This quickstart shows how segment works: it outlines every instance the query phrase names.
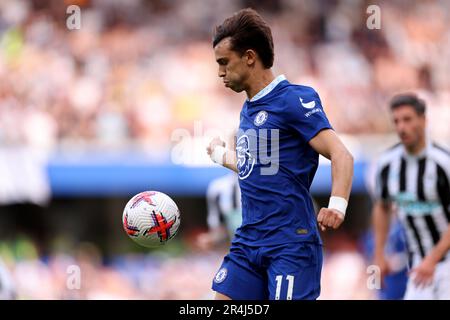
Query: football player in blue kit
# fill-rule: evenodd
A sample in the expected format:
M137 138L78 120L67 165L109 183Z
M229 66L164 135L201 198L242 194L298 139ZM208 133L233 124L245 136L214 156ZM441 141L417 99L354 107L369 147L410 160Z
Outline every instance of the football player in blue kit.
M214 138L206 149L213 161L237 172L241 189L242 215L242 224L237 230L229 252L225 257L213 281L212 289L216 292L216 299L244 299L248 300L287 299L316 299L320 294L320 282L322 263L322 246L318 226L324 231L328 228L337 229L343 222L351 189L353 170L353 158L331 127L323 109L317 92L309 87L291 84L284 76L275 77L271 69L274 58L273 42L270 28L258 13L251 9L244 9L231 16L215 29L213 45L216 60L219 66L219 76L227 87L236 92L246 91L247 97L240 115L240 124L235 143L236 150L232 150L218 137ZM319 153L331 160L332 174L331 196L328 208L322 208L316 217L309 189L318 166Z

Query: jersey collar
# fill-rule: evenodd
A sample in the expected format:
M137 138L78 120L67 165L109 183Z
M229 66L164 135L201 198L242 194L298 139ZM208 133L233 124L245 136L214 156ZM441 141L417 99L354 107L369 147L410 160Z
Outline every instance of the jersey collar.
M279 75L268 85L256 94L250 101L251 102L257 101L258 100L269 94L279 83L287 79L286 78L284 75Z
M417 155L413 155L409 153L408 152L404 146L402 145L403 156L407 159L415 160L425 158L429 152L432 146L432 141L428 139L427 138L425 148L418 154Z

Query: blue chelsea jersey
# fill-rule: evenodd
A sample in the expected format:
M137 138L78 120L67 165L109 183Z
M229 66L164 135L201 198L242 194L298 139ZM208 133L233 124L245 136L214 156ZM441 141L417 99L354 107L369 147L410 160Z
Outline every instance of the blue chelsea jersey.
M237 167L242 197L242 225L237 230L233 242L254 246L267 246L304 241L321 243L313 204L309 190L318 166L318 153L309 145L309 141L323 129L332 129L323 109L317 91L309 87L291 84L283 76L279 76L252 99L245 102L240 115L240 124L236 142Z

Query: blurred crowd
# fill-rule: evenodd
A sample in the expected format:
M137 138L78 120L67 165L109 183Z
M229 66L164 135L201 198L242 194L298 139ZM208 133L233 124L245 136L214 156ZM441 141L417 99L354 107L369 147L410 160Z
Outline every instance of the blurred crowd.
M10 287L2 285L0 292L0 298L34 299L207 299L211 298L211 292L208 287L214 274L219 255L211 254L192 254L188 257L179 257L169 256L162 251L153 255L133 254L113 257L110 261L106 261L97 247L91 243L81 243L71 249L57 250L45 257L40 256L33 242L25 238L21 238L11 243L4 243L0 248L1 256L4 260L0 268L8 270ZM3 278L0 282L7 283Z
M140 0L121 1L79 0L75 1L3 0L0 5L0 145L28 144L52 150L66 146L118 148L134 145L150 148L155 156L169 152L173 131L178 128L194 131L194 121L202 121L203 129L214 128L226 130L236 126L244 96L234 94L223 87L218 79L211 43L212 28L233 12L243 7L252 6L259 10L272 26L276 50L275 72L284 74L293 82L310 85L317 89L330 119L339 132L354 135L385 133L391 130L386 103L395 92L415 90L428 101L432 134L439 140L450 139L450 75L450 29L448 25L450 2L442 0L416 1L374 1L381 9L381 30L370 30L365 23L370 14L365 11L373 1L346 1L342 0L300 1L288 0L266 1L237 0L229 1L211 0L206 6L203 0L180 1ZM66 25L68 4L78 4L81 9L81 29L69 30Z

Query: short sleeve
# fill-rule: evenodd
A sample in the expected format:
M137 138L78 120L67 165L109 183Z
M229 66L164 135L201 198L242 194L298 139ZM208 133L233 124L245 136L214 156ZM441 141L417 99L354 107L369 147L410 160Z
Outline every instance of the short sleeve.
M450 213L450 153L442 147L438 147L441 151L434 152L437 169L437 191L439 199L446 213Z
M321 131L325 129L333 129L327 118L318 94L314 89L307 87L301 87L306 89L296 91L294 90L287 95L286 99L286 103L288 110L287 115L289 119L285 119L290 123L292 129L296 132L308 143L313 138Z
M388 183L389 177L390 167L389 163L379 163L377 166L375 181L375 190L374 194L375 198L376 201L380 200L384 202L389 202L390 200Z

